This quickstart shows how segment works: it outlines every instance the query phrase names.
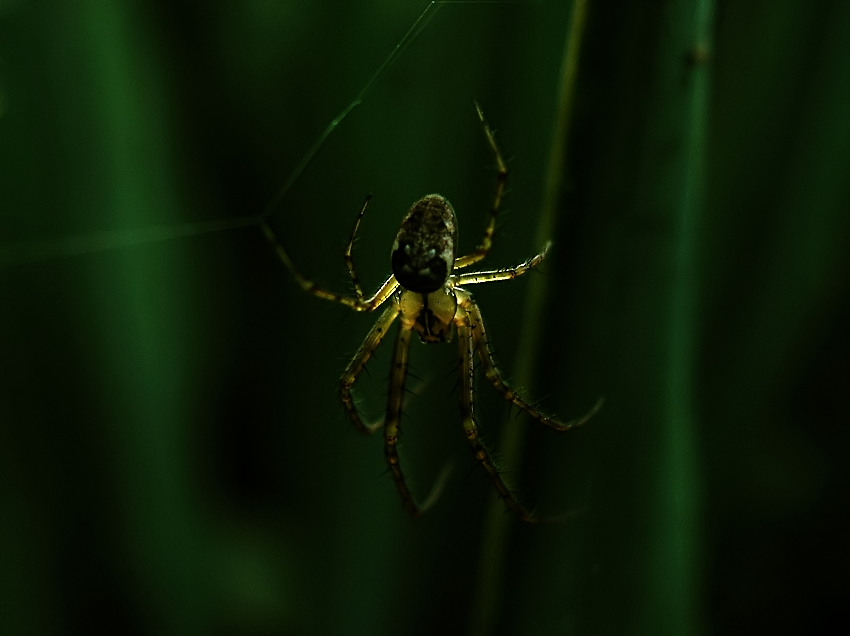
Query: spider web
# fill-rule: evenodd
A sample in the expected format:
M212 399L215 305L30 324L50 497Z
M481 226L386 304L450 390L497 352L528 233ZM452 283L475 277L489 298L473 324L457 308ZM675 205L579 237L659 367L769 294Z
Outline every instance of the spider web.
M285 37L298 27L283 28L290 12L265 8L272 19L255 47L243 54L246 59L203 95L197 102L230 101L227 107L212 111L217 118L209 132L225 139L211 140L210 145L232 142L233 136L242 133L249 139L241 149L237 143L228 149L237 155L230 160L244 162L243 170L252 167L265 174L245 176L261 183L247 206L244 191L239 191L240 205L212 207L223 213L214 218L173 219L187 214L198 217L197 210L205 211L203 197L214 192L189 191L170 174L160 172L150 162L126 160L114 170L118 177L107 177L116 187L103 189L105 196L92 208L85 192L71 192L63 209L61 199L33 196L25 205L10 205L0 246L0 269L165 241L256 225L260 218L283 214L281 205L292 188L341 125L367 100L386 101L392 96L399 103L399 77L416 77L417 84L435 70L426 68L446 61L444 56L427 63L435 48L462 44L470 67L476 67L471 53L477 47L474 25L480 12L474 5L506 5L504 0L449 0L427 2L418 13L389 2L381 11L380 37L358 42L359 34L345 30L345 23L360 17L336 10L320 45L314 44L305 53L318 67L324 63L322 86L311 76L306 64L291 63L301 52L297 46L312 42L314 33L304 29L294 45L274 47L270 35ZM113 91L126 90L127 94L108 95L113 101L102 104L79 103L80 110L95 108L127 108L132 101L147 106L150 101L142 92L159 93L161 101L169 87L155 84L169 81L166 55L182 53L166 47L160 52L159 68L103 63L93 64L91 83L100 81ZM100 132L109 144L110 128L123 128L129 144L164 135L181 135L166 118L188 116L176 112L163 112L159 121L130 113L116 118ZM142 170L152 178L161 177L164 202L153 200L162 210L139 209L132 199L119 193L122 187L138 199L142 185L121 174ZM114 37L127 37L118 54L130 56L145 43L128 36L126 20L136 17L116 11L97 21L114 30ZM26 104L16 102L15 77L0 75L0 117L6 117L8 126L17 124L13 118ZM225 33L194 33L194 38L205 41L211 62L228 56ZM356 68L344 77L335 78L324 70L338 68L340 59L351 60L345 46L358 47ZM142 153L160 153L167 168L177 174L186 169L174 164L173 149L151 143ZM478 94L468 72L443 91L449 93L466 84L459 97ZM445 104L435 104L432 96L422 100L408 80L403 90L428 107L446 108ZM94 142L87 144L80 141L80 159L86 160L84 152L104 152L104 147ZM239 129L254 112L265 116L254 130ZM257 149L246 148L261 135L278 143ZM429 26L447 4L451 15L434 29ZM27 212L40 203L57 212L46 215L32 215ZM253 162L237 154L255 149L260 158ZM289 64L269 64L269 57L277 55ZM415 45L413 59L404 61L404 54L411 45ZM233 116L233 130L226 129L223 115ZM15 188L10 185L4 189L12 195L10 203L16 203ZM345 42L335 41L333 35L341 31L346 34ZM77 170L72 156L66 156L71 172ZM210 174L198 175L186 172L188 178L210 178ZM227 171L226 159L221 159L218 172ZM250 64L267 64L269 70L261 71ZM221 84L227 80L233 85L230 94ZM333 115L334 101L345 105ZM132 81L120 83L123 73L128 73ZM389 77L391 70L401 62L406 63ZM98 175L87 175L82 181L94 181ZM392 44L393 32L404 34ZM461 99L462 106L469 110L469 99ZM251 82L265 82L264 87L250 86ZM82 116L97 117L95 112L82 112ZM259 7L250 5L247 12L256 12ZM105 148L107 155L122 152ZM106 41L99 46L115 45L115 41ZM155 103L160 111L169 106ZM97 161L85 168L97 169ZM245 21L248 15L232 16ZM381 59L381 49L390 51ZM123 228L128 221L137 225ZM446 26L456 33L446 34ZM68 174L67 166L59 172Z
M367 324L348 313L302 296L253 225L266 213L307 275L343 291L347 283L341 256L351 221L368 189L376 193L355 254L365 288L372 290L386 275L388 247L402 211L423 193L438 190L450 197L461 216L461 250L472 248L486 219L494 172L471 106L477 98L500 129L505 148L523 158L512 168L511 187L526 192L539 190L542 156L539 139L548 133L515 80L529 66L512 34L513 22L528 12L502 2L395 3L356 3L312 16L285 3L245 2L210 6L210 16L123 12L116 2L81 18L65 7L42 23L44 42L63 44L78 55L52 56L52 77L62 78L52 94L44 87L18 91L22 76L42 73L34 59L20 71L13 56L0 49L0 128L5 147L18 149L19 170L4 170L0 273L6 306L2 356L11 374L4 388L5 418L42 457L19 471L21 483L33 482L28 470L57 480L86 466L77 484L102 498L102 483L112 483L123 508L116 514L141 534L157 518L177 544L191 544L185 527L195 522L187 513L212 492L224 502L246 502L258 509L287 500L289 515L318 510L325 523L338 516L381 518L377 502L396 498L364 496L356 505L339 490L340 479L391 491L376 445L359 439L340 416L333 387ZM441 404L429 415L427 399L415 398L419 438L454 444L459 457L469 457L458 431L453 395L438 390ZM520 220L499 234L499 259L511 264L527 257L533 230ZM154 593L164 599L191 588L191 555L169 562L173 583ZM131 548L134 566L153 573L161 566L154 539ZM72 101L63 116L100 122L97 127L35 124L48 119L63 95ZM411 461L412 484L424 494L442 465ZM453 373L445 349L430 369L416 358L421 377ZM530 124L508 139L510 107L530 115ZM317 463L334 466L313 488L302 487ZM369 366L377 392L387 374L384 365ZM75 19L92 24L92 32L63 33ZM163 31L169 44L159 49L146 37ZM214 484L192 485L194 474L216 475ZM523 199L522 216L534 217L535 201ZM253 11L267 11L263 26L249 18ZM375 31L363 32L350 26L371 21ZM194 75L192 86L209 90L177 90ZM330 493L328 501L310 501L315 492ZM12 449L22 447L16 438L0 445ZM349 596L368 604L362 593Z

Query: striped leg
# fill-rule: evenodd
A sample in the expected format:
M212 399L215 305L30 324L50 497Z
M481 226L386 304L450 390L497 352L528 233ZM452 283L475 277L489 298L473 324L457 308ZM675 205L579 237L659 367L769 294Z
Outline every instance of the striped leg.
M465 274L458 274L452 277L456 286L462 286L466 285L500 281L513 279L526 273L540 264L545 258L552 243L547 243L539 254L527 260L515 267L507 268L497 270L478 272L473 272Z
M504 192L508 171L495 140L494 133L487 123L480 107L476 101L475 106L477 114L488 144L495 157L497 168L497 183L491 210L490 220L487 226L481 243L474 252L457 258L455 262L455 268L462 268L473 264L485 258L491 248L496 219Z
M362 432L372 434L384 424L380 422L372 424L367 424L363 422L352 398L351 389L369 359L382 340L391 325L398 315L399 309L397 301L393 300L390 307L385 310L371 329L353 358L348 365L340 379L339 388L339 394L349 418L356 428Z
M523 520L527 522L537 522L536 518L520 504L502 479L499 472L479 438L474 410L474 362L475 358L474 347L474 325L469 324L468 316L460 310L456 321L458 334L460 373L460 404L464 433L476 459L486 470L494 484L500 496L509 508Z
M416 502L407 484L401 468L397 449L405 381L407 371L412 330L403 325L399 328L393 353L386 417L384 424L384 451L386 460L404 507L411 516L416 518L428 509L437 500L448 475L448 469L443 469L425 501L420 504Z
M365 299L354 265L352 255L352 247L362 218L371 197L367 197L358 215L344 256L351 277L355 287L355 297L343 295L320 287L314 282L306 278L296 266L278 239L274 232L265 220L261 221L260 226L266 238L272 245L277 255L290 271L298 284L307 292L323 299L342 304L358 312L371 312L390 298L397 288L399 283L391 275L372 297Z
M560 431L568 430L586 423L602 406L601 398L594 407L585 415L567 422L560 422L542 413L527 403L512 389L507 385L494 361L490 348L480 309L468 293L458 297L461 306L468 316L472 339L484 369L485 376L501 395L527 413L531 417L545 425Z

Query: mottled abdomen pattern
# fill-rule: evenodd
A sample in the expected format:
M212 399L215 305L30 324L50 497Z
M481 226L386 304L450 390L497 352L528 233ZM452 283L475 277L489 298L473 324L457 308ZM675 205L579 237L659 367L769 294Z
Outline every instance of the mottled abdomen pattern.
M454 210L447 199L437 194L431 194L423 197L414 203L403 219L392 248L392 271L399 284L407 290L425 294L438 290L445 284L454 266L457 238L457 224Z

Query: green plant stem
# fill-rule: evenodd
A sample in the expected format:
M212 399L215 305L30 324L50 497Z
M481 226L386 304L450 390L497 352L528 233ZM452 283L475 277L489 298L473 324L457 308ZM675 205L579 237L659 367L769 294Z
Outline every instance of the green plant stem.
M540 246L550 239L556 225L557 205L564 169L566 145L568 141L579 55L585 24L587 3L583 0L575 0L565 41L557 95L556 113L548 161L541 213L534 244ZM516 521L504 513L504 504L498 499L488 507L483 526L476 593L470 617L470 633L491 633L495 628L503 596L505 557ZM526 387L531 385L537 353L541 345L542 321L547 294L547 277L532 277L521 323L529 327L522 330L515 376L519 385ZM504 428L499 444L503 464L520 469L525 445L525 427L509 426Z

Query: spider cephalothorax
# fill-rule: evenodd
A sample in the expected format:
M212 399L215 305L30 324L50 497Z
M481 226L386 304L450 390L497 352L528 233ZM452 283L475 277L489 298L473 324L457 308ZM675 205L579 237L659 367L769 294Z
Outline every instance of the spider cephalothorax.
M434 489L424 505L417 504L401 470L397 448L403 395L412 332L416 332L423 342L436 343L450 341L452 329L456 330L461 363L459 383L462 424L466 438L476 459L486 470L505 503L525 521L537 520L518 501L505 483L479 438L474 406L473 384L477 359L487 379L503 397L540 422L556 430L566 430L586 422L599 406L583 417L566 423L558 422L532 407L507 386L493 360L480 309L464 286L512 279L525 274L545 259L549 244L536 256L514 267L480 272L454 273L483 259L491 248L496 218L506 182L507 170L490 129L476 103L478 118L498 167L496 192L482 242L472 253L456 258L457 224L452 205L442 195L430 194L416 201L404 217L392 249L392 274L372 297L365 298L354 265L351 248L371 197L367 197L357 217L344 257L355 289L355 297L341 295L321 288L300 273L266 222L260 224L278 254L304 290L321 298L341 303L357 311L370 312L387 303L387 305L341 376L339 392L348 417L359 430L371 434L383 428L385 458L405 507L412 516L418 516L434 499L439 488ZM392 363L385 421L370 425L363 422L351 394L351 388L396 318L399 322Z
M405 290L400 293L399 300L400 320L404 328L413 330L417 332L422 342L431 343L445 342L451 340L451 327L457 314L457 296L450 285L445 285L436 291L426 294L419 293L409 290Z

